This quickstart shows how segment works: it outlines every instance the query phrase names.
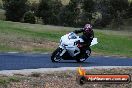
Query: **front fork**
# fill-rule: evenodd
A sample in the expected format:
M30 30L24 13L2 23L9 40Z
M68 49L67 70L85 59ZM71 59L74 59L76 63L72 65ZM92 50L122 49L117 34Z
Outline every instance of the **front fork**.
M60 54L61 57L65 54L66 50L66 48L65 47L60 45L59 47L63 50L62 51Z

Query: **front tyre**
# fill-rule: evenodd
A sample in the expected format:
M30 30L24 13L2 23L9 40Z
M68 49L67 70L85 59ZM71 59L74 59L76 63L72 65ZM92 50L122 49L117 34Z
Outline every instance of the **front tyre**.
M62 59L60 55L62 53L62 49L61 48L57 48L52 54L51 57L51 61L54 62L58 62Z

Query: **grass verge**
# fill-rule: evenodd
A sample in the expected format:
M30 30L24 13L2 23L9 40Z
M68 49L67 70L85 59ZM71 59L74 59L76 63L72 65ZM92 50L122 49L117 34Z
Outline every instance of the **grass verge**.
M75 30L75 28L66 27L52 26L48 25L32 24L22 23L12 22L0 21L0 51L5 51L3 52L11 51L30 52L51 52L57 48L59 41L60 37L65 34L71 31ZM119 31L101 30L95 29L95 37L97 37L99 43L96 45L92 47L91 47L94 52L98 54L105 55L112 55L125 56L132 57L132 36L132 32L123 31ZM77 27L76 29L78 29Z
M13 82L20 82L21 79L18 77L13 76L11 77L4 77L0 76L0 87L4 88L2 87L7 88L8 88L8 85Z

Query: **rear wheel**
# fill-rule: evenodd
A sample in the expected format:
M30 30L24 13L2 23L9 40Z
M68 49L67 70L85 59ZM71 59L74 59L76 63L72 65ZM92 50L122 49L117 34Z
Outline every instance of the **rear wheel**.
M62 59L60 55L62 53L62 49L60 48L58 48L52 53L51 58L52 62L58 62Z
M86 55L83 57L79 59L76 59L77 62L82 62L86 61L86 60L91 54L91 49L89 47L89 50L86 50Z
M80 59L76 59L77 62L83 62L88 58L82 58Z
M86 54L88 57L87 58L91 55L91 51L90 47L87 51L86 49Z

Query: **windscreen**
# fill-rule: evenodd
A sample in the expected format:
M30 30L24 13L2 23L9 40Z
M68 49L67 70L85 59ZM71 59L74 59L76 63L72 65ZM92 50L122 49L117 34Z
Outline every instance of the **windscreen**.
M69 39L77 39L77 35L73 32L69 34L71 35L68 36Z

